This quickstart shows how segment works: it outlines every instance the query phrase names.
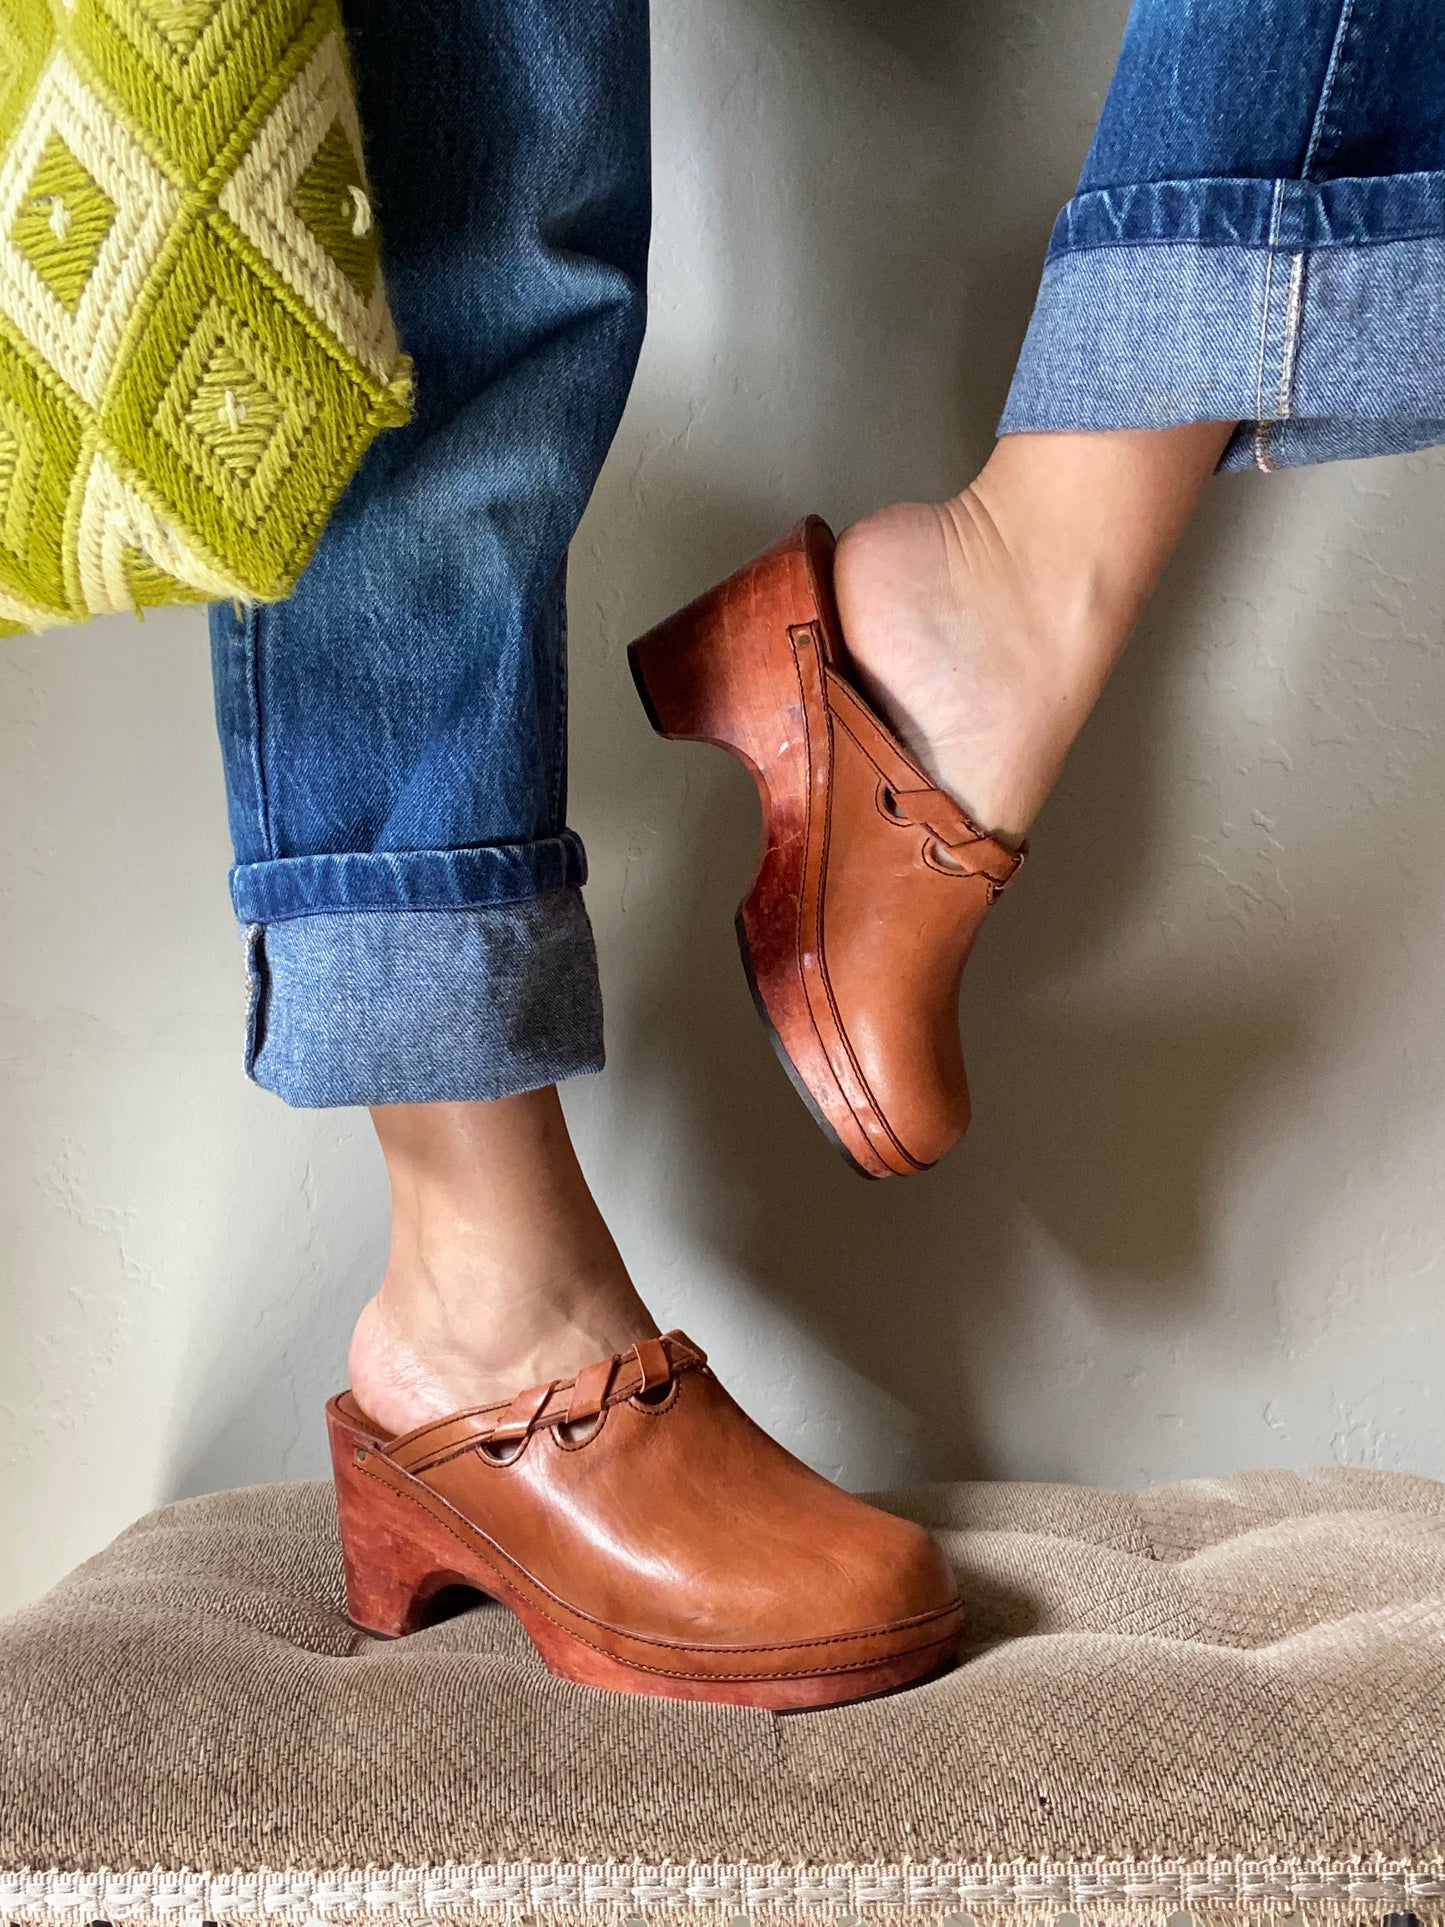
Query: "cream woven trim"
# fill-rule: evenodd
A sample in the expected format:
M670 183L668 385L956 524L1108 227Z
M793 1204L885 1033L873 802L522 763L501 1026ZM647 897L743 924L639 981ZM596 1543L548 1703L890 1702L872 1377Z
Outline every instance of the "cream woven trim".
M769 1919L876 1914L930 1918L953 1914L1050 1920L1069 1911L1089 1920L1162 1922L1181 1911L1242 1920L1294 1912L1312 1920L1377 1919L1390 1912L1413 1912L1425 1920L1445 1919L1445 1859L1422 1865L1363 1855L1357 1861L1308 1863L1220 1858L1198 1863L1155 1861L766 1865L744 1862L523 1862L384 1869L231 1873L20 1871L0 1874L0 1920L21 1923L89 1922L372 1923L385 1927L436 1920L617 1920L664 1911L725 1919L744 1913Z

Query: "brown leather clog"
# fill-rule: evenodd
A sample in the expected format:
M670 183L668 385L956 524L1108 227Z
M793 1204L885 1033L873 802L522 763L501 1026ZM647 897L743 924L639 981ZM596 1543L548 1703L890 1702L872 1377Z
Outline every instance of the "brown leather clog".
M957 1026L961 972L987 909L1018 871L1024 856L985 833L911 760L852 685L832 587L834 539L824 522L812 517L774 548L631 646L633 673L653 726L667 738L709 741L736 753L755 773L763 805L763 847L758 871L738 918L740 944L755 1002L787 1071L819 1122L857 1169L872 1177L906 1174L930 1167L967 1129L970 1103Z
M456 1414L395 1438L379 1430L344 1393L327 1406L351 1619L360 1629L391 1638L417 1630L438 1592L458 1584L488 1594L515 1611L550 1670L566 1679L627 1692L786 1710L827 1706L893 1690L941 1670L957 1653L963 1614L954 1581L935 1544L920 1527L873 1509L812 1472L757 1427L722 1388L699 1349L675 1331L506 1403Z

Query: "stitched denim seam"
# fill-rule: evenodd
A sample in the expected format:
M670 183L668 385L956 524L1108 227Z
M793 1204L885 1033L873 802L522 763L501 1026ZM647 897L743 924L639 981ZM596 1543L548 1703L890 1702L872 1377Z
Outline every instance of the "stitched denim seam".
M1445 235L1445 169L1427 169L1391 175L1306 179L1299 175L1188 177L1120 182L1112 186L1080 189L1060 212L1051 230L1047 258L1104 247L1168 246L1182 242L1200 246L1264 251L1270 245L1276 197L1283 178L1286 198L1276 242L1293 250L1356 249L1408 239L1438 239Z
M260 609L254 603L246 608L241 625L245 658L245 684L250 711L248 735L255 792L258 825L266 858L273 859L276 853L269 794L262 749L262 674L261 670Z
M1273 244L1267 239L1263 242L1201 239L1191 235L1135 236L1126 239L1080 243L1055 249L1049 257L1049 263L1087 254L1155 250L1183 247L1217 251L1221 253L1268 254ZM1445 234L1431 230L1423 232L1385 233L1370 238L1313 245L1301 251L1308 255L1359 254L1378 248L1445 239Z
M1274 467L1270 455L1269 420L1265 407L1266 368L1271 331L1275 270L1286 183L1282 179L1276 182L1266 256L1259 345L1256 367L1255 449L1257 465L1267 471Z
M1341 10L1301 173L1301 180L1311 180L1337 90L1337 86L1345 61L1345 50L1354 13L1355 0L1342 0Z
M522 895L501 897L483 902L465 902L444 905L322 904L270 915L263 920L245 924L243 934L256 933L260 935L275 925L300 921L312 917L374 917L485 916L489 913L539 901L555 895L578 893L579 885L560 884Z
M568 564L565 556L559 572L557 619L557 677L553 745L553 776L549 801L551 826L560 826L565 820L567 795L568 713L570 686L569 653L569 626L567 601Z
M1307 279L1307 256L1302 252L1293 255L1286 305L1281 365L1276 393L1276 420L1288 420L1292 412L1294 381L1303 322L1303 311Z
M1255 448L1257 465L1264 471L1275 470L1271 421L1287 421L1291 415L1294 384L1303 325L1307 280L1305 251L1292 254L1281 329L1278 370L1272 412L1267 417L1264 407L1264 365L1267 338L1271 330L1276 252L1287 184L1281 180L1277 188L1265 290L1265 319L1262 339ZM1323 142L1339 80L1346 65L1345 49L1356 0L1343 0L1299 178L1302 184L1311 182Z
M581 889L586 880L585 854L575 833L565 829L555 837L442 851L357 852L274 859L233 865L229 877L234 908L242 923L275 922L310 913L386 910L398 911L459 910L523 901L567 888Z

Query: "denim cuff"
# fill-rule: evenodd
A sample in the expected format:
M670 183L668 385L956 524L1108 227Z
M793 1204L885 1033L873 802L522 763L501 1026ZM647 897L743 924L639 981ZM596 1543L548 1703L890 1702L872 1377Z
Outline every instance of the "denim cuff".
M341 909L250 921L245 931L250 989L245 1068L254 1081L296 1107L497 1099L602 1068L602 1008L593 935L579 888L561 888L520 899L455 909Z
M1165 427L1206 420L1240 422L1221 467L1279 467L1412 450L1445 442L1445 359L1438 350L1445 318L1445 174L1322 183L1251 181L1160 182L1081 193L1062 212L999 433Z
M470 909L517 901L546 893L581 888L586 881L586 862L581 840L569 829L556 836L466 849L337 854L282 858L234 865L229 875L235 914L243 925L342 911Z

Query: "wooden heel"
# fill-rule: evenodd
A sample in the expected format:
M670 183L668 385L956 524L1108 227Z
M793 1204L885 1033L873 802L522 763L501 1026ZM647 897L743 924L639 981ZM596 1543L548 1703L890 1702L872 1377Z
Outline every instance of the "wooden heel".
M779 759L779 714L800 711L793 631L818 628L831 566L833 536L817 518L809 518L780 543L631 645L629 657L636 685L653 728L668 739L707 741L735 752L761 777L775 772Z
M449 1586L464 1585L477 1589L475 1573L458 1569L468 1564L466 1549L428 1512L398 1491L381 1474L381 1456L363 1434L353 1431L333 1410L327 1413L345 1572L348 1617L359 1630L391 1640L421 1629L434 1596Z

